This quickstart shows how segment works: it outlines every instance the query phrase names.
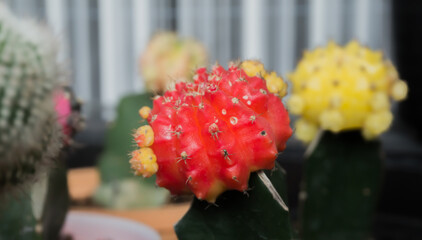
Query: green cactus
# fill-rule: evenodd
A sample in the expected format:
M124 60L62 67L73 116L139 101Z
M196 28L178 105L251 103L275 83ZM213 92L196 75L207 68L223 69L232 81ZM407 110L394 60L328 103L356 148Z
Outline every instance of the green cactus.
M275 168L261 173L252 173L250 177L249 184L250 191L244 193L237 191L228 191L219 196L214 204L199 200L195 198L189 210L186 214L175 226L175 231L179 239L271 239L286 240L295 239L295 233L291 226L289 218L289 212L281 206L278 202L274 200L272 193L260 178L259 174L265 174L271 182L278 193L283 199L287 200L284 170L276 163Z
M367 239L370 235L371 225L376 205L381 179L381 160L380 143L374 140L370 141L364 139L359 131L349 131L336 134L325 131L312 153L307 157L304 171L305 175L301 195L301 226L303 239L334 239L338 240L345 239Z
M67 212L69 203L69 197L67 185L66 169L64 165L64 161L57 161L52 168L39 176L34 186L24 186L18 191L13 192L13 194L5 194L0 202L0 239L21 240L32 240L36 239L51 240L59 239L59 234Z
M68 204L67 179L63 160L58 158L63 139L62 130L58 123L53 93L57 89L59 80L63 75L64 71L57 60L57 45L52 34L47 28L29 20L17 19L4 5L0 4L0 207L0 239L57 239L66 214Z
M133 173L129 169L130 165L126 158L134 145L131 133L139 125L140 117L138 113L139 106L152 106L152 100L153 95L149 93L144 94L129 95L123 98L118 105L116 121L111 125L107 132L105 145L105 149L100 158L98 165L100 171L102 183L94 195L94 201L98 204L107 208L120 209L130 209L151 206L155 206L162 205L167 200L169 195L167 191L163 189L159 189L155 187L155 177L147 179L141 179L134 177ZM144 124L148 123L145 120Z
M40 169L49 165L49 161L57 154L60 147L60 132L59 127L56 123L56 117L53 103L52 94L60 69L57 65L55 43L52 42L54 38L48 30L32 22L16 19L4 6L0 4L0 194L8 189L12 189L34 178Z

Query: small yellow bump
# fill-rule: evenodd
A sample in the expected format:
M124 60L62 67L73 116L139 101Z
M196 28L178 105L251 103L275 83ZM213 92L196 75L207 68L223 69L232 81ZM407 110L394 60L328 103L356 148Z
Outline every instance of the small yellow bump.
M279 94L280 97L284 97L287 93L287 86L286 84L281 77L280 77L274 72L269 73L271 74L265 74L264 79L265 77L267 87L270 92L272 93Z
M263 75L266 73L264 66L260 61L252 60L247 60L242 62L241 67L249 77L252 77L258 75L258 74Z
M135 141L139 147L146 147L151 146L154 142L154 132L150 125L145 125L138 128L135 133L134 136Z
M389 128L391 124L393 117L390 111L384 111L375 113L369 115L364 124L363 129L363 136L367 139L372 139L376 137Z
M342 101L342 97L339 95L333 94L330 99L330 106L333 108L337 108L341 107Z
M312 140L316 135L318 131L318 129L316 125L307 121L308 120L303 119L299 119L296 123L295 125L296 129L295 133L297 138L302 141L306 143L308 143L312 141Z
M340 112L335 110L326 110L320 115L319 122L320 120L320 125L322 129L330 130L334 132L338 132L342 129L343 125L343 118Z
M151 112L151 108L147 106L142 107L139 111L139 114L143 119L147 119L149 116Z
M273 72L269 73L265 70L263 65L261 62L254 60L247 60L242 62L241 67L249 77L257 76L257 75L261 76L265 79L268 90L272 93L277 94L281 97L284 97L287 93L287 86L283 79L276 74L276 72Z
M132 157L129 162L130 162L131 167L134 171L134 174L137 176L150 177L158 171L158 165L156 161L156 156L151 148L145 147L140 149L139 149L132 152Z
M389 100L387 94L386 94L383 92L377 92L372 96L371 105L372 109L375 111L388 110L390 106Z
M391 95L394 100L399 101L403 100L406 98L408 90L408 88L407 84L403 81L399 80L401 81L396 81L393 85L391 91Z
M302 113L304 108L305 104L303 100L299 95L293 94L289 99L287 102L288 110L293 114L294 114L298 115Z

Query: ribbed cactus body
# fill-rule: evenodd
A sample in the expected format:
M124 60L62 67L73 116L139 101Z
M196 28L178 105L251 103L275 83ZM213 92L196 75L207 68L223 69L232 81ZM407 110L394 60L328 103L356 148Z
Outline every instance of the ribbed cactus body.
M58 152L60 145L60 131L57 123L52 94L58 75L59 67L56 60L56 51L52 36L50 32L32 22L16 19L4 6L0 4L0 192L10 187L14 187L34 177L39 168L46 166L51 158Z
M382 161L379 141L366 141L357 130L335 134L325 131L314 151L306 160L301 197L301 218L302 238L316 240L321 239L369 239L381 183Z
M232 66L227 70L220 66L215 66L209 74L205 68L198 69L194 77L195 83L177 83L174 91L168 91L162 96L155 98L152 110L148 118L151 129L140 129L140 133L135 133L135 139L141 148L133 152L131 162L136 174L148 176L157 171L157 184L168 189L174 194L179 194L192 191L198 198L214 201L219 194L228 189L243 191L247 189L250 173L262 169L272 169L278 152L284 150L286 142L292 132L289 126L289 117L280 98L268 91L265 80L257 76L250 77L240 67ZM153 145L147 138L152 136L149 131L153 131Z

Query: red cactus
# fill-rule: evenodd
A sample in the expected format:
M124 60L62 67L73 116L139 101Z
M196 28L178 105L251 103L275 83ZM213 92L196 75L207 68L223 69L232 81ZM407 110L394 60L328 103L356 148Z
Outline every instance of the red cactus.
M157 184L170 190L172 194L180 194L192 191L198 198L213 201L222 192L229 189L246 191L250 172L262 169L272 169L278 152L284 150L286 142L292 132L289 126L289 118L280 98L268 91L265 80L257 76L250 77L240 68L232 66L227 70L220 66L215 66L209 74L205 68L198 69L194 77L195 83L177 83L175 89L155 98L152 109L147 119L154 132L154 142L150 147L156 156L158 166L157 179Z

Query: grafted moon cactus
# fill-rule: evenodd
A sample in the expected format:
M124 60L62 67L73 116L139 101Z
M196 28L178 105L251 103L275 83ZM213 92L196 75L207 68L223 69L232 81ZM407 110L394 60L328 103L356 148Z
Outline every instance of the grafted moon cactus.
M393 117L390 111L390 99L398 101L403 100L407 93L407 86L405 82L399 79L398 73L394 67L388 60L384 60L381 52L362 47L357 41L352 41L343 48L331 42L325 47L321 47L309 52L305 52L304 56L293 73L289 77L292 82L293 92L287 103L290 112L302 116L296 123L296 136L305 142L312 141L319 128L336 133L340 131L361 129L363 136L367 139L372 139L388 129L392 121Z
M228 70L216 64L209 73L206 68L199 68L193 78L195 83L178 82L173 90L167 91L164 95L155 97L152 110L145 108L140 109L140 115L147 119L150 125L139 128L134 135L135 141L140 148L132 153L131 165L137 175L149 176L156 172L158 185L169 189L172 194L194 193L198 199L205 199L210 202L214 201L219 194L226 190L232 189L243 191L247 190L250 173L263 169L273 169L278 151L284 150L286 143L292 132L289 123L289 117L280 98L268 90L265 80L258 76L248 76L243 69L235 65L231 65Z
M53 35L45 28L27 20L21 20L12 15L4 5L0 4L0 193L7 189L12 188L27 181L35 176L39 169L49 164L49 160L59 152L61 132L57 123L52 94L61 72L56 59L56 44Z
M207 61L207 54L204 46L199 42L194 39L188 38L181 38L176 33L170 32L162 32L157 34L152 38L147 47L140 60L140 69L146 85L149 91L161 93L174 83L175 80L181 80L186 81L191 80L194 73L194 69L206 65Z

